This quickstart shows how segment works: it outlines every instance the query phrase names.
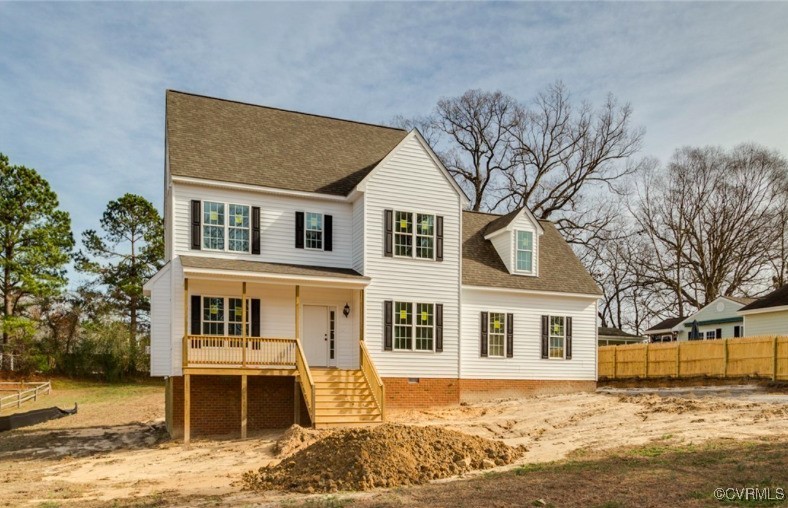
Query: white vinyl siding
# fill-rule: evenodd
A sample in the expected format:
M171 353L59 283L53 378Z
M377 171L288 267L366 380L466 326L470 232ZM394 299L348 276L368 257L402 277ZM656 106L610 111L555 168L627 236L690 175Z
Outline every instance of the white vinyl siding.
M463 292L461 362L461 377L473 379L507 379L594 380L596 376L596 306L594 298L523 293L512 291L493 291L465 288ZM513 313L513 356L505 361L494 361L480 356L480 326L481 312ZM544 360L541 356L541 319L542 315L572 317L572 359L561 361Z
M150 332L151 336L151 376L157 376L170 375L171 367L171 287L171 276L172 266L169 264L163 268L163 272L156 281L151 290Z
M745 336L778 335L784 336L788 336L788 310L781 311L749 314L744 315L744 332Z
M364 249L365 243L364 239L365 227L364 223L365 219L365 200L363 196L355 200L352 206L352 268L362 275L364 274Z
M231 259L244 259L280 263L351 268L353 263L352 256L352 204L320 199L313 199L199 186L175 183L173 189L174 213L174 237L175 255L204 256ZM228 204L239 203L250 208L256 206L261 208L261 255L239 252L204 250L192 250L190 238L190 201L194 199ZM295 249L295 212L305 210L333 216L333 234L332 251Z
M365 339L376 368L382 377L456 378L458 374L458 345L460 250L460 223L461 201L453 186L414 136L409 136L389 158L381 163L365 184L365 209L366 221L364 274L372 279L365 292L366 325ZM384 351L384 304L386 300L405 302L443 304L443 351L439 353L431 351ZM444 217L444 260L432 262L414 258L384 257L384 213L387 209L429 214Z

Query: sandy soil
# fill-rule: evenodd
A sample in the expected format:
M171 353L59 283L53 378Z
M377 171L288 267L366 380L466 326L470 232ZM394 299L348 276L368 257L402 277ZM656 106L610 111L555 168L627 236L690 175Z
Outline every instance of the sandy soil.
M240 492L240 476L245 472L276 461L273 444L283 431L265 432L243 442L231 440L195 440L189 450L165 438L162 426L163 404L160 395L141 394L139 407L131 399L122 412L100 402L80 407L80 415L0 435L0 506L37 505L53 499L68 505L144 496L158 496L174 504L195 505L198 497L206 502L221 500L222 504L274 503L294 497ZM748 440L784 436L788 425L788 403L782 399L764 400L739 394L734 398L722 392L702 395L661 393L635 394L629 392L585 393L493 401L452 408L417 411L388 411L391 422L438 425L479 436L501 440L510 445L525 445L529 450L516 464L551 461L596 450L610 449L627 445L641 445L668 438L676 442L697 443L712 439Z

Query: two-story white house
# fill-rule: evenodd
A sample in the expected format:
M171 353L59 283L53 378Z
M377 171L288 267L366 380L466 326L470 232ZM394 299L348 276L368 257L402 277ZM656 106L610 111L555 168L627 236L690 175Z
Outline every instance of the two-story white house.
M365 424L383 421L386 408L454 404L473 398L516 395L547 390L590 390L596 383L596 309L599 290L551 222L538 220L525 208L503 216L465 211L468 200L418 131L403 130L170 91L166 99L164 194L166 265L144 287L151 300L151 375L166 377L167 427L173 435L245 433L252 429L282 427L297 422L319 426Z

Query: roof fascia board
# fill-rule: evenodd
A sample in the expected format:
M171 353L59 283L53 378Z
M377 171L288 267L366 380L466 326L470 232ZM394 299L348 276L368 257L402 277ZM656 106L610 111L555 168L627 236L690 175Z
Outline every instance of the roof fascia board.
M754 309L742 310L737 311L741 314L745 315L765 313L773 312L777 312L788 311L788 305L782 305L780 306L766 307Z
M328 277L299 275L279 274L259 272L239 271L232 270L184 267L184 275L199 275L205 278L220 279L260 279L264 281L277 282L306 282L327 287L365 287L372 281L367 277L352 279L348 279Z
M282 189L248 184L242 184L190 177L174 176L172 178L173 183L192 185L215 188L279 195L340 202L350 202L349 196L340 196L328 194Z
M588 294L586 293L576 293L534 290L529 290L514 288L505 288L482 286L463 284L462 289L476 290L494 292L500 292L522 294L544 295L551 296L556 296L599 300L603 295Z

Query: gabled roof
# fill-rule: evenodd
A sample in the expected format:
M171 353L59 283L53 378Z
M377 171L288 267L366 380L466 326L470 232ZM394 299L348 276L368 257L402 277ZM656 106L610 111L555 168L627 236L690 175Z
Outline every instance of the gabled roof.
M602 337L610 337L633 338L639 338L641 337L624 331L618 328L610 327L603 327L599 326L598 329L598 335Z
M761 298L760 298L740 309L740 311L744 311L762 309L773 307L779 307L788 306L788 284L786 284Z
M676 317L672 318L669 318L662 321L656 325L650 328L645 331L646 333L659 330L663 330L672 329L686 319L685 317Z
M408 134L405 130L231 101L169 90L166 95L166 130L170 173L175 176L214 180L298 191L346 196Z
M510 274L491 242L484 238L488 226L502 216L491 214L464 211L463 216L463 241L462 282L466 285L524 290L571 293L589 295L602 295L599 289L572 250L550 221L539 221L544 231L539 250L539 277Z
M745 297L729 296L724 296L722 297L732 301L743 305L747 305L757 300L754 298Z
M543 233L543 229L540 224L540 223L533 215L527 207L521 207L501 216L500 216L489 224L484 231L484 236L487 237L507 228L521 213L526 214L529 218L537 227Z

